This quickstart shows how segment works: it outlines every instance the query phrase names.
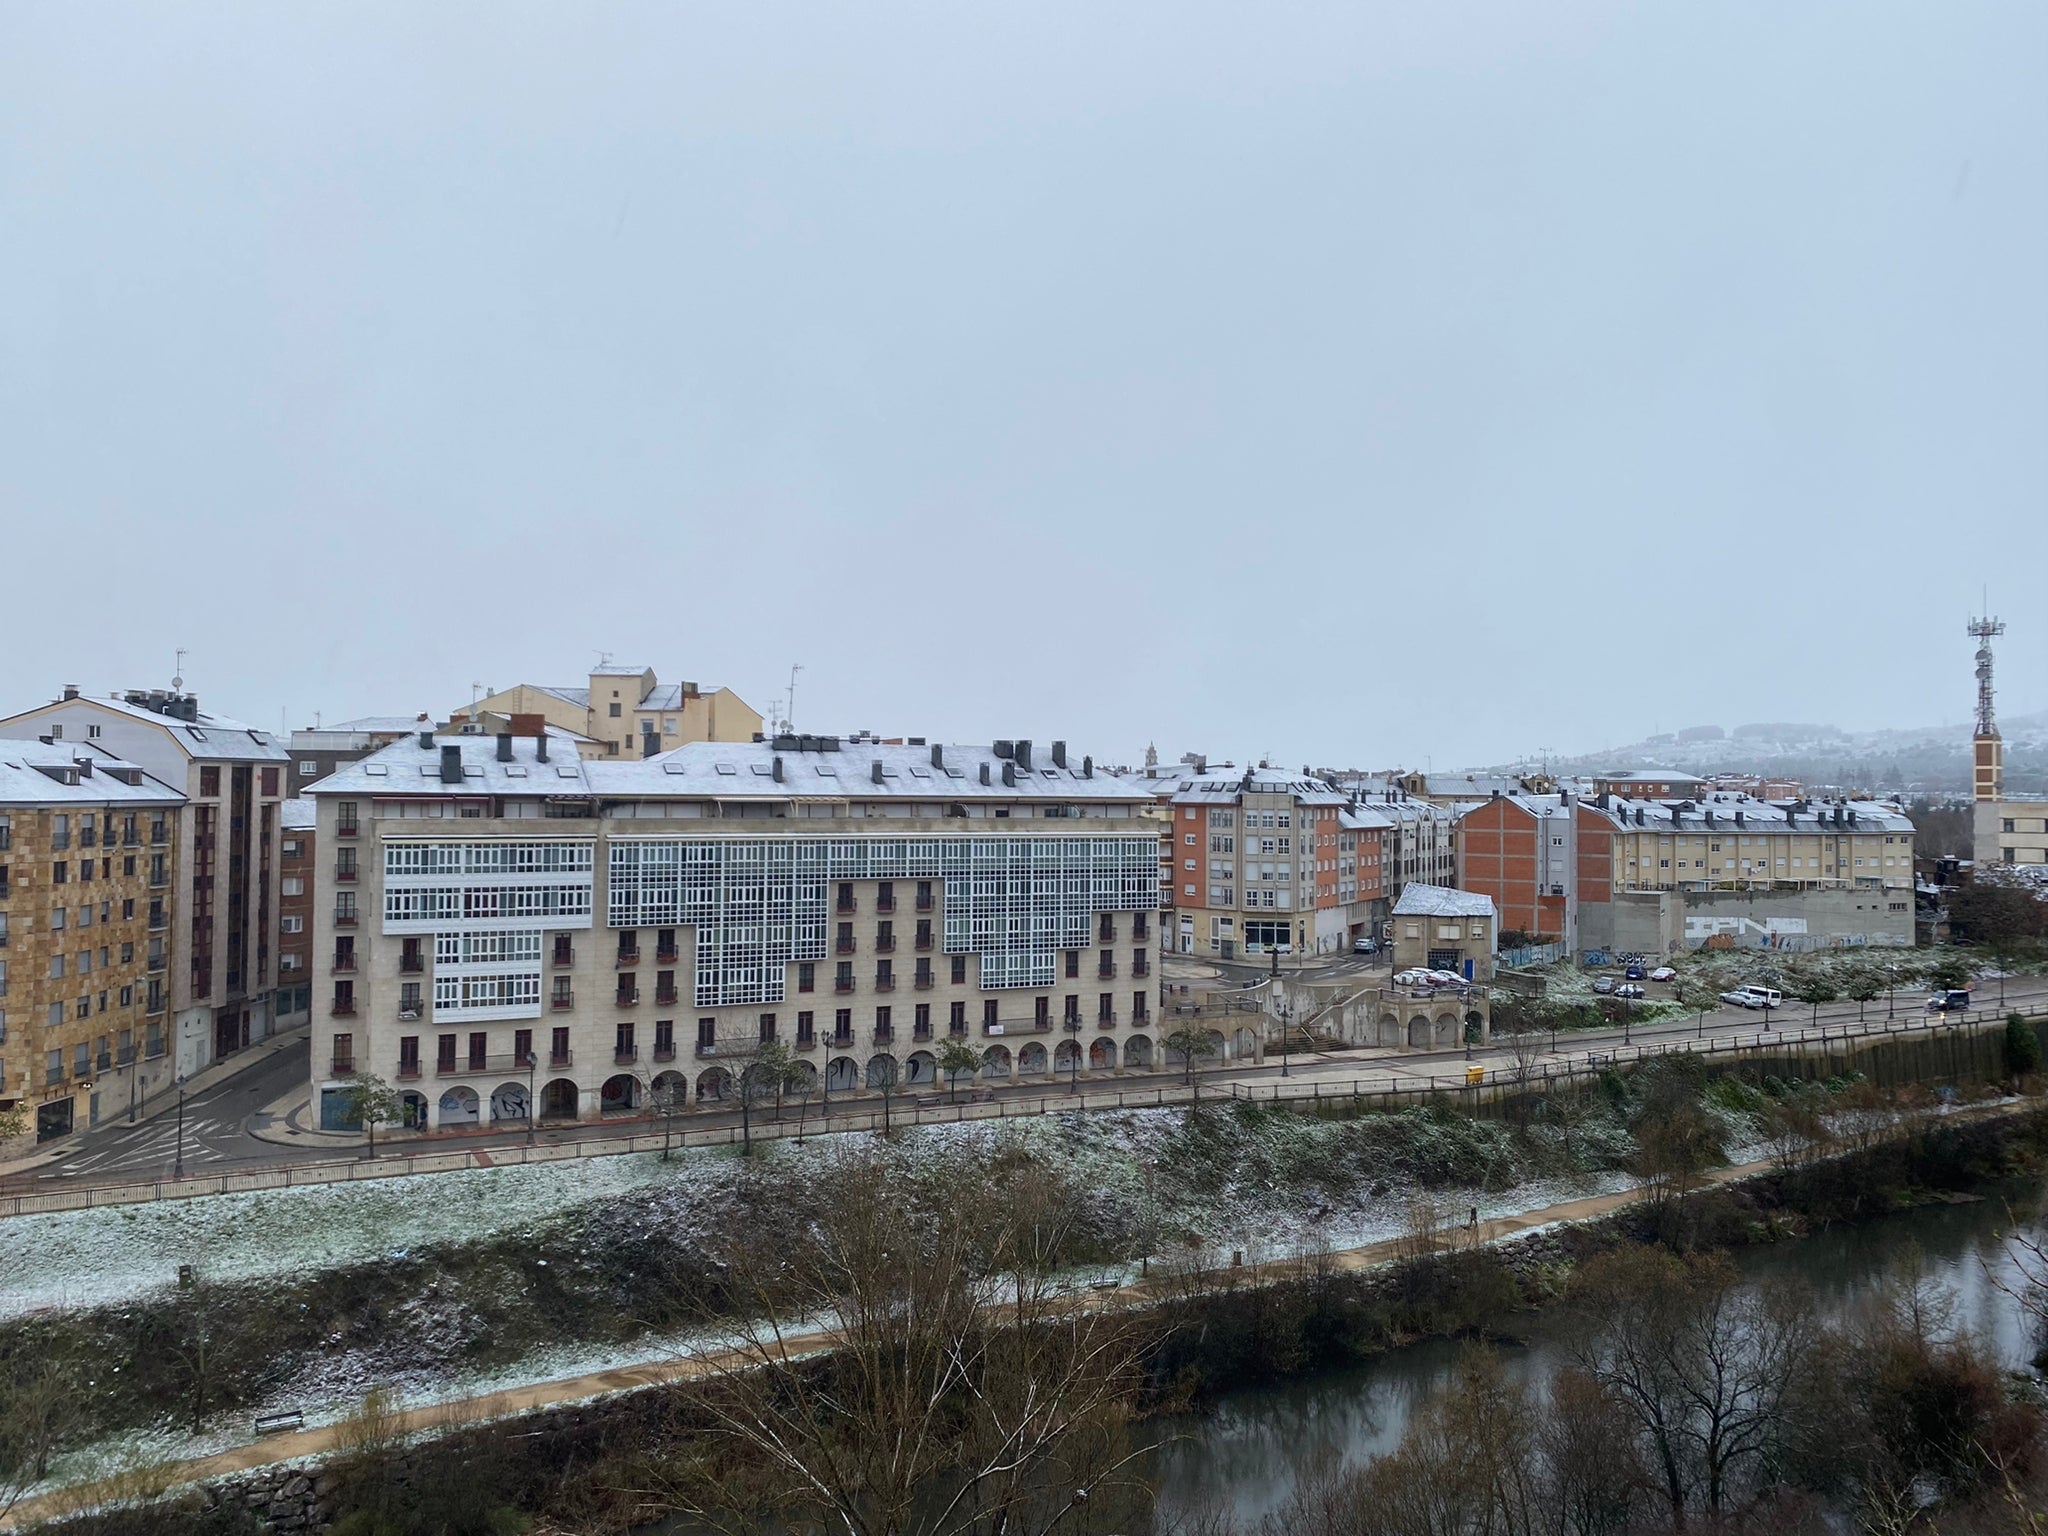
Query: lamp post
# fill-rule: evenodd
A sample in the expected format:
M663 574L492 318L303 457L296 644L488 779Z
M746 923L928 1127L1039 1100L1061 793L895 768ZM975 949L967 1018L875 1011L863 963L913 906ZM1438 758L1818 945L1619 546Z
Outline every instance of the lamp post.
M1082 1025L1079 1016L1075 1015L1064 1020L1064 1028L1069 1032L1072 1049L1070 1056L1070 1073L1069 1094L1075 1094L1078 1090L1078 1072L1080 1053L1078 1038Z
M527 1103L527 1146L534 1146L536 1141L537 1113L536 1081L537 1065L537 1054L530 1048L526 1054L526 1064L529 1074L529 1093Z
M178 1094L174 1159L174 1177L181 1178L183 1173L182 1152L182 1135L185 1094L184 1090L185 1076L181 1072L177 1079Z

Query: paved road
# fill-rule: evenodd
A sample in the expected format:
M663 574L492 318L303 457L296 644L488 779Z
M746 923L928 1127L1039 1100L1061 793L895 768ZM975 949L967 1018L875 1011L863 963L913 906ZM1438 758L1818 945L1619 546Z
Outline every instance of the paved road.
M348 1157L353 1149L323 1139L304 1146L281 1145L249 1134L264 1108L309 1078L308 1045L301 1039L187 1101L182 1140L187 1175ZM1323 1080L1339 1091L1355 1080L1381 1089L1389 1077L1426 1080L1460 1075L1469 1063L1500 1071L1514 1065L1514 1048L1499 1040L1467 1055L1463 1047L1430 1051L1353 1050L1269 1056L1265 1065L1233 1065L1201 1071L1204 1091L1225 1094L1236 1084L1258 1091L1282 1077ZM16 1193L70 1186L143 1182L171 1176L180 1140L175 1114L164 1114L139 1126L100 1126L53 1163L0 1179L0 1190ZM1563 1032L1545 1041L1537 1063L1575 1061L1631 1044L1645 1046L1808 1029L1816 1022L1811 1005L1790 1005L1769 1014L1734 1008L1646 1026ZM526 1143L521 1127L500 1132L380 1141L380 1151L490 1151ZM1966 1020L1977 1024L2010 1008L2048 1009L2048 981L2033 977L2010 980L2001 1006L1996 982L1978 987L1986 1005ZM644 1118L623 1118L541 1130L539 1142L600 1141L646 1133L651 1123ZM1092 1082L1084 1073L1082 1090L1124 1089L1136 1096L1175 1080L1164 1074ZM1054 1098L1066 1081L1041 1079L997 1089L1004 1099ZM675 1118L676 1128L713 1129L739 1124L737 1111L693 1112ZM1900 991L1893 1011L1898 1024L1925 1024L1924 992ZM1817 1022L1836 1027L1857 1022L1856 1003L1822 1005ZM864 1094L852 1102L863 1119L881 1106L878 1097ZM1879 999L1862 1010L1874 1026L1886 1018L1886 999ZM819 1123L815 1099L805 1112L812 1123ZM754 1119L764 1123L772 1112L757 1108Z
M309 1043L303 1037L254 1061L250 1068L187 1098L182 1119L174 1109L158 1111L154 1118L135 1124L104 1124L81 1137L75 1149L26 1175L13 1175L3 1182L12 1189L84 1180L142 1181L171 1176L182 1152L185 1172L212 1172L275 1160L284 1150L247 1134L251 1120L295 1085L309 1080Z

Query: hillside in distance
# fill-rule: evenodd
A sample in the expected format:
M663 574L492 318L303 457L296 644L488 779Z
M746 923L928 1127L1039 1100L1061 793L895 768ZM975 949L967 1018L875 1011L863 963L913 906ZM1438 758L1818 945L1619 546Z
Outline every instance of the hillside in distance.
M1749 773L1796 778L1812 788L1833 787L1910 795L1968 795L1971 783L1971 726L1968 722L1919 728L1852 732L1819 723L1758 722L1727 728L1709 724L1651 736L1625 746L1552 761L1552 771L1568 775L1664 768L1699 774ZM1999 725L2005 741L2006 789L2018 793L2048 793L2048 711L2002 718Z

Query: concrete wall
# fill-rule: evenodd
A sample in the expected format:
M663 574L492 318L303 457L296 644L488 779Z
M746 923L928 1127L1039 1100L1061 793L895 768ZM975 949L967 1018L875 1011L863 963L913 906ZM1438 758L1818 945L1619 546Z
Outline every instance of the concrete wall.
M1676 892L1620 892L1609 902L1587 903L1580 908L1581 947L1625 954L1667 955L1675 952L1685 944L1682 898Z
M1685 893L1683 900L1684 941L1688 948L1700 948L1716 935L1725 935L1737 947L1808 949L1868 944L1910 946L1915 942L1911 893L1866 889L1769 892L1736 891Z

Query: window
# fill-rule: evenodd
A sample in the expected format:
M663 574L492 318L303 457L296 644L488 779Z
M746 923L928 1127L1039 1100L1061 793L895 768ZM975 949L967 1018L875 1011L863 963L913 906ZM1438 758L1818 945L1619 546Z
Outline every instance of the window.
M798 963L798 991L803 994L815 991L815 963L807 961Z
M956 985L965 984L967 979L967 957L963 955L955 955L950 957L950 978L952 983Z
M1196 845L1196 835L1191 832L1184 835L1184 844L1191 847Z
M291 934L296 934L303 931L303 917L296 914L282 916L280 920L282 933Z
M809 1010L802 1010L797 1014L797 1044L802 1045L811 1045L814 1041L814 1012Z
M920 1003L915 1006L914 1021L914 1036L919 1039L929 1039L931 1034L931 1008L929 1003Z
M852 1011L849 1007L835 1010L834 1027L834 1043L844 1044L849 1043L852 1037Z
M949 1005L949 1032L956 1035L967 1033L966 1002L956 1000Z
M1079 977L1079 951L1070 950L1065 953L1065 976L1070 979Z
M875 1010L874 1031L875 1039L879 1041L889 1040L893 1037L892 1008L888 1005L878 1005Z
M985 1029L998 1024L997 1001L993 998L984 999L983 1008L983 1024Z
M216 766L203 766L200 771L200 796L205 797L218 797L220 793L220 769Z
M318 775L318 765L316 760L300 760L298 764L298 772L302 778L310 778Z
M621 718L622 714L622 704L616 700L609 703L608 708L608 717L614 719Z
M765 1044L774 1042L777 1037L777 1015L772 1012L765 1012L760 1014L758 1019L759 1037L760 1042Z

